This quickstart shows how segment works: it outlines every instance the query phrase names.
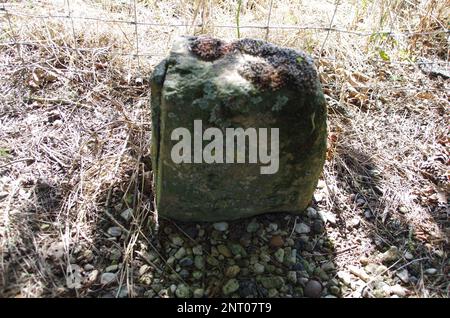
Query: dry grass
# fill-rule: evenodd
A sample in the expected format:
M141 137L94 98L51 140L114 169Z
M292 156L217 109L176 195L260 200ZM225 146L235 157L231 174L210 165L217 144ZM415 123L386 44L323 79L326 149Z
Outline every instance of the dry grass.
M110 289L100 285L92 273L85 277L73 277L71 264L94 264L97 269L111 263L112 254L120 252L120 285L134 295L134 285L142 286L136 275L138 266L145 263L159 271L165 265L148 258L148 252L159 253L155 232L159 226L153 210L149 158L150 125L148 76L154 66L166 53L174 36L181 34L208 34L226 39L237 37L234 26L237 2L229 0L179 1L139 1L135 11L132 2L70 0L71 16L132 21L137 17L148 25L137 25L91 20L56 18L32 18L26 15L65 15L68 9L66 1L11 2L4 7L20 15L0 13L0 67L2 76L0 80L0 295L11 297L74 296L100 296ZM435 277L420 275L420 281L411 285L411 295L419 297L448 297L448 137L449 80L423 73L414 63L419 57L438 62L448 69L448 33L426 33L443 30L448 26L448 1L346 1L336 7L333 2L279 1L270 9L270 1L243 1L240 23L240 36L266 38L278 44L305 50L315 56L329 104L330 126L328 158L323 176L326 187L317 193L315 204L338 215L337 225L326 229L337 250L347 251L336 256L335 263L342 268L391 245L414 254L418 273L432 266L440 271ZM330 27L364 33L391 30L397 33L366 36L359 34L313 30L273 29L267 34L265 29L247 28L252 25L266 25L269 10L271 26L292 25ZM111 224L123 228L124 238L119 242L103 234ZM125 224L119 214L129 206L134 212L131 222ZM358 231L348 226L356 215L363 221ZM404 35L404 31L423 32L427 34ZM72 288L79 278L82 282L79 288ZM409 263L403 259L396 268Z

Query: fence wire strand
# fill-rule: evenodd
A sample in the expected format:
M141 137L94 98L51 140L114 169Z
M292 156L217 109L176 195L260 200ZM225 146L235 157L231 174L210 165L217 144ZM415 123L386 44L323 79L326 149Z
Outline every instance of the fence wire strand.
M365 32L331 27L321 26L282 25L270 25L270 30L300 30L322 32L331 32L344 33L357 36L368 37L376 35L393 36L425 36L439 34L450 34L450 30L448 29L443 30L421 31L411 31L407 30L394 32L389 30L373 32ZM127 20L109 19L96 17L84 16L52 15L31 14L7 10L5 9L0 13L7 14L19 17L25 17L45 19L67 19L92 20L107 23L117 23L133 25L135 24L144 26L165 27L189 27L192 25L188 23L167 23L145 22ZM261 29L265 30L269 27L266 25L239 25L239 29ZM211 28L229 28L236 29L237 25L213 24ZM194 27L203 27L202 23L198 24L194 24Z
M265 38L266 41L269 41L270 22L272 13L273 4L273 0L270 1L269 9L267 17L267 24Z
M138 26L137 11L137 7L136 0L133 0L134 21L134 33L136 44L136 55L138 66L138 70L140 74L141 68L139 52L139 43Z
M72 9L70 0L65 0L66 6L67 14L63 15L59 14L34 14L7 9L4 2L0 8L0 17L4 14L10 31L8 34L11 42L0 42L0 46L5 46L12 45L16 47L19 58L22 58L22 46L32 48L35 46L51 50L53 46L47 45L45 41L19 41L14 33L13 25L11 21L11 17L15 17L39 19L69 19L73 38L73 46L69 45L59 45L60 48L67 50L74 51L78 53L85 52L90 52L93 54L107 54L113 56L127 56L136 58L137 62L138 72L141 73L141 62L140 58L144 57L149 58L166 56L166 52L141 52L139 36L139 26L143 26L159 28L169 27L172 28L190 28L195 27L204 28L203 19L201 23L195 23L195 19L190 23L161 23L145 21L139 21L138 17L137 0L130 0L129 4L130 12L134 20L125 20L88 16L77 16L72 14ZM273 0L269 3L266 25L243 25L211 24L210 27L215 28L230 28L235 29L239 32L240 29L259 29L265 31L264 39L269 40L270 31L275 30L292 30L303 31L326 32L325 37L320 47L319 54L311 54L314 59L335 62L339 62L339 59L322 55L328 39L332 32L345 34L362 37L371 37L376 35L391 36L429 36L439 34L450 34L450 30L443 27L439 30L417 31L411 30L399 31L385 30L373 32L366 32L354 30L342 29L333 26L336 14L341 1L336 0L334 6L334 10L328 26L288 25L271 25L271 19L273 8ZM133 33L135 43L133 53L114 50L109 46L92 48L80 47L78 46L74 20L93 21L115 24L125 24L134 26ZM419 64L424 65L433 65L437 62L413 62L385 61L381 59L367 58L366 62L418 67ZM407 90L410 88L400 87L391 87L388 89L401 90ZM374 86L369 89L385 89L382 87ZM425 88L423 89L434 90L436 88ZM448 67L449 62L448 60L445 62Z

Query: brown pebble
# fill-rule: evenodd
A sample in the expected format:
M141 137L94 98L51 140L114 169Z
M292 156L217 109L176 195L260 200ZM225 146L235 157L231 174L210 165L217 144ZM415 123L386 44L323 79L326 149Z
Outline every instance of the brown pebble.
M315 280L309 280L304 289L304 294L306 297L315 298L319 298L321 295L322 290L322 286L321 283Z
M284 241L282 237L279 235L276 235L272 236L269 243L271 247L278 248L282 247L284 245Z

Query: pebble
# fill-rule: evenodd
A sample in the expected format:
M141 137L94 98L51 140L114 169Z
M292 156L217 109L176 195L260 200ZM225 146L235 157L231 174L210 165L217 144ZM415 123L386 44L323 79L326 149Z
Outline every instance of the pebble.
M295 271L288 271L287 274L287 280L293 284L296 284L297 282L297 272Z
M306 234L311 232L310 228L307 224L303 223L298 223L300 224L296 224L295 229L294 229L296 233L301 234Z
M194 271L192 275L192 276L194 279L195 280L200 280L203 276L203 272L199 271Z
M94 259L94 255L92 251L88 249L83 252L83 258L85 258L87 262L89 262L93 260Z
M253 270L255 274L260 274L264 273L265 269L264 265L263 265L259 263L255 263L253 266Z
M202 255L203 253L203 249L201 245L196 245L198 246L194 246L192 249L192 253L195 255Z
M278 276L265 276L267 277L262 277L261 276L260 281L264 288L269 289L278 289L282 287L285 283L282 277Z
M262 253L259 255L261 261L265 263L271 262L270 261L270 255L264 252L260 252Z
M378 284L376 288L373 292L373 295L377 298L384 298L389 296L391 292L391 287L385 283L383 282L382 282Z
M291 238L289 236L286 240L286 244L287 246L291 246L291 247L295 245L295 241Z
M337 274L337 275L339 278L345 285L350 286L352 281L351 277L349 273L344 271L339 271Z
M111 265L107 267L106 266L105 272L116 272L119 268L119 266L117 265Z
M365 267L365 271L370 274L374 274L376 273L379 266L378 264L372 263L368 263Z
M85 264L87 265L83 265L85 266L83 267L85 271L90 271L94 269L95 268L94 266L90 264Z
M257 221L253 219L247 226L247 229L246 229L248 233L254 233L259 230L260 225L256 222Z
M322 287L321 283L315 280L309 280L304 289L304 294L306 297L315 298L319 298L322 292Z
M297 251L296 249L292 249L289 247L285 249L285 254L283 262L286 266L290 267L294 265L296 263L297 259Z
M324 193L319 192L315 192L314 195L313 195L316 202L321 202L323 199L325 195Z
M175 261L175 257L174 256L170 256L167 260L168 261L166 261L168 265L173 265Z
M245 250L241 245L237 244L230 244L229 248L231 252L234 256L238 256L239 255L243 257L245 257L247 254Z
M239 240L239 241L242 246L243 247L247 247L252 243L251 236L249 233L245 232L241 237Z
M269 289L268 292L268 297L270 298L274 298L278 296L279 295L279 291L278 293L277 289L273 288L274 289Z
M249 263L253 265L254 264L258 261L258 255L256 254L251 254L250 257Z
M191 296L191 292L189 288L185 285L183 284L177 285L175 293L176 297L181 298L188 298Z
M328 272L335 270L335 266L332 261L328 262L327 262L321 265L322 270Z
M238 275L240 271L240 267L236 265L231 265L233 266L229 266L225 271L225 276L230 277L228 278L233 278L237 276Z
M315 271L314 271L316 276L317 276L323 281L327 281L329 280L329 276L328 275L325 271L318 267L316 267Z
M239 289L239 282L237 281L238 280L233 278L229 280L228 280L222 288L222 290L223 294L227 296L235 292Z
M117 275L114 273L110 273L106 272L108 273L104 273L101 275L100 282L103 285L107 285L117 280Z
M427 275L435 275L437 273L437 269L433 268L429 268L427 269L423 272Z
M112 261L117 261L121 258L122 254L120 250L115 248L114 248L110 250L109 259Z
M157 293L158 293L163 289L162 285L158 283L155 283L151 285L152 289Z
M407 251L408 252L405 252L404 256L406 260L410 260L414 259L414 258L413 254Z
M315 268L315 264L311 262L306 262L308 261L303 260L303 265L306 271L309 275L313 275Z
M364 213L364 217L367 219L371 219L373 216L372 211L371 213L370 209L365 209Z
M362 221L357 217L356 217L352 219L350 223L352 227L358 227L360 225L360 221Z
M227 222L216 222L218 223L214 223L213 226L214 229L220 232L224 232L228 230L229 226Z
M217 248L218 252L222 255L228 258L232 257L232 254L228 247L226 245L220 244L222 245L218 245Z
M182 246L184 242L184 241L181 237L177 236L175 236L171 238L172 243L177 246Z
M187 257L183 258L179 261L179 265L183 267L189 267L193 265L194 263L194 262L191 257Z
M379 265L376 270L375 273L377 275L386 275L388 273L388 269L387 267L383 265Z
M133 214L133 209L131 208L129 208L125 210L119 215L127 222L132 218Z
M396 275L402 282L406 284L407 283L409 283L409 273L407 269L405 268L406 269L402 269L402 270L397 272Z
M182 259L186 254L186 249L183 247L181 247L174 255L175 258L178 259Z
M322 189L326 187L326 184L324 180L319 180L317 186L317 188Z
M441 258L444 257L445 254L443 250L441 249L437 249L434 251L437 256Z
M317 216L317 212L314 208L310 207L308 207L306 211L307 212L307 216L310 218L316 218Z
M280 248L280 249L277 250L274 254L275 259L280 263L282 263L284 259L285 254L284 250Z
M258 289L256 283L252 280L248 279L245 279L240 282L239 294L241 298L252 297L256 297L258 294Z
M336 218L334 214L330 212L322 211L320 211L318 212L320 216L323 221L323 222L327 223L327 222L331 224L335 224L336 222Z
M139 276L141 276L147 272L148 270L149 268L150 270L150 266L146 264L142 265L139 269L138 274L139 272Z
M114 237L118 237L121 236L122 232L122 229L119 227L112 227L108 228L107 232L110 236Z
M400 206L399 208L399 212L403 214L409 213L408 212L408 211L407 207L403 206Z
M333 286L329 287L329 289L330 293L336 296L339 296L341 292L339 287L337 286Z
M369 258L365 257L367 256L362 256L359 260L362 265L365 266L369 264Z
M150 285L153 281L153 274L150 272L146 273L144 273L144 274L140 276L139 280L142 284L146 285Z
M298 272L298 275L302 276L299 278L298 279L299 284L303 287L306 286L307 282L308 284L309 278L305 277L303 277L303 275L305 273L300 273L300 275Z
M304 270L304 267L302 263L298 262L297 263L293 265L291 269L296 271L300 271Z
M203 256L198 255L194 257L194 264L197 269L202 270L204 269L205 265L205 260Z
M210 265L214 267L219 265L219 261L215 258L212 256L208 255L206 258L206 262Z
M395 246L391 246L387 251L381 254L381 261L384 262L392 262L397 261L400 255L398 248Z
M267 228L269 232L274 232L278 230L278 224L276 223L271 223L267 226L269 227Z
M148 289L150 290L145 291L143 295L144 297L148 298L152 298L156 296L155 290L154 292L152 289Z
M365 199L361 198L358 198L355 203L356 203L357 206L360 207L364 206L366 203Z
M399 284L393 285L395 286L390 287L390 293L398 296L399 297L405 297L406 295L406 289L399 285Z
M118 298L127 298L128 296L128 289L126 287L122 287L118 292L119 293L115 292L115 294L116 294Z
M319 234L323 233L325 230L324 226L323 221L319 220L315 220L313 224L313 229L314 233Z
M370 276L362 269L356 266L351 265L349 266L348 267L349 271L354 275L358 277L364 281L366 281L366 282L370 280Z
M295 286L297 287L294 287L294 293L295 297L303 297L304 295L303 287L299 286Z
M203 288L198 288L194 290L193 295L194 298L202 298L204 296L205 292Z
M278 248L282 247L284 245L284 241L282 237L279 235L275 235L271 237L269 244L271 247Z
M190 238L195 240L198 236L199 232L198 228L194 225L190 224L192 225L184 226L183 229L184 233Z
M89 273L87 281L92 283L96 281L98 276L99 272L98 270L94 270Z

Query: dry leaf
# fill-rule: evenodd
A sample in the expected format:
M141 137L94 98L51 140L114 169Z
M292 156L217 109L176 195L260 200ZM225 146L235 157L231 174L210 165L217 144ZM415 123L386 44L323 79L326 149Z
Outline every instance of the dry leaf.
M362 73L358 72L353 72L352 76L356 79L361 82L367 82L371 79L369 77Z
M433 99L434 97L434 95L432 93L428 92L421 92L415 95L415 97L422 99Z

